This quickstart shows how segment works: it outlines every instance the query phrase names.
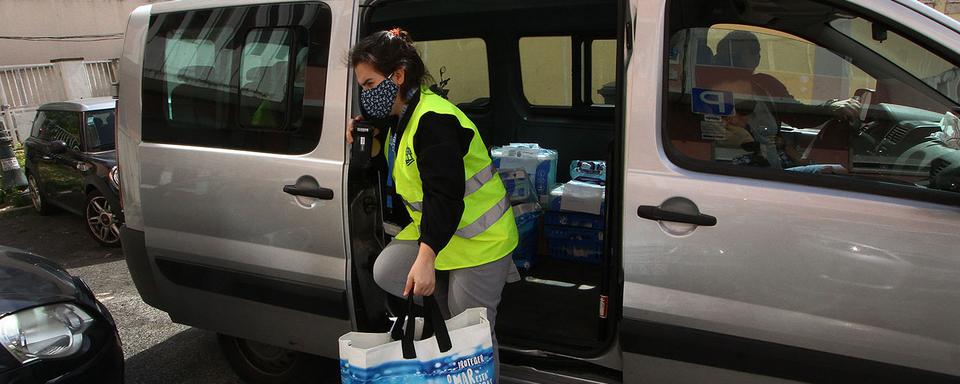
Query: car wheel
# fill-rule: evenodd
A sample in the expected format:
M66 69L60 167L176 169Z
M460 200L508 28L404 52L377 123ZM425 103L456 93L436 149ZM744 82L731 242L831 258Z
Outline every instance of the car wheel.
M218 339L221 350L235 373L245 382L259 384L278 384L312 382L339 382L338 373L334 381L326 381L330 373L324 375L319 368L320 357L240 338L218 334Z
M33 175L28 175L28 182L29 192L33 207L38 214L43 215L47 215L53 212L53 208L48 205L47 201L39 187L39 185Z
M107 247L118 247L120 244L119 229L120 224L112 206L106 198L98 191L94 190L87 195L85 207L84 216L88 233L101 245Z

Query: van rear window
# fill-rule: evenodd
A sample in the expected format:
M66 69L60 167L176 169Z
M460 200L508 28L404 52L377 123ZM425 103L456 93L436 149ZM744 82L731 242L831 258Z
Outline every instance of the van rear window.
M490 96L489 75L486 44L483 39L477 38L435 40L414 42L429 72L438 83L448 80L443 87L448 91L447 98L455 104L486 104Z
M595 107L608 107L613 105L616 92L616 39L589 34L569 36L543 36L521 37L518 42L523 93L528 104L533 107L546 107L556 110L583 110Z
M322 121L331 18L330 10L323 3L250 6L190 11L152 16L144 54L142 127L144 141L287 154L304 154L315 148L319 140Z
M547 36L545 37L524 37L519 40L520 63L524 94L529 104L537 106L573 106L572 73L572 36Z

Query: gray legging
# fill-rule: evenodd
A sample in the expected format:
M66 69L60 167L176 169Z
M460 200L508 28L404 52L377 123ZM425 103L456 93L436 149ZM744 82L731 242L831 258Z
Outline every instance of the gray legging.
M499 381L499 362L498 345L494 330L498 306L504 283L519 280L519 275L512 259L509 255L498 260L475 267L451 270L447 273L438 273L436 287L434 295L445 318L458 314L469 308L478 307L486 308L491 327L491 333L494 349L494 357L496 364L496 375ZM376 283L387 292L401 298L408 274L417 256L419 248L419 241L407 240L393 240L380 254L375 263L373 270Z

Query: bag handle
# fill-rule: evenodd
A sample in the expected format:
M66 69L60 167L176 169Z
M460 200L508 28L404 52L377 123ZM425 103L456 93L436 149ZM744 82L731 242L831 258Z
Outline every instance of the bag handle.
M391 325L390 332L392 341L401 341L404 335L404 325L408 315L409 315L415 318L419 311L415 310L422 307L412 304L416 302L408 299L406 302L407 305L400 308L395 322ZM434 332L431 321L425 321L424 327L421 334L421 340L428 338L434 334Z
M413 295L408 295L406 310L400 314L391 329L391 338L395 340L400 339L404 359L413 359L417 357L414 346L415 330L416 322L413 314L414 304ZM422 339L430 336L428 330L433 330L435 334L440 352L448 352L452 347L452 343L445 322L439 308L438 304L433 296L424 296L423 299L424 308L426 312L424 318L424 332Z

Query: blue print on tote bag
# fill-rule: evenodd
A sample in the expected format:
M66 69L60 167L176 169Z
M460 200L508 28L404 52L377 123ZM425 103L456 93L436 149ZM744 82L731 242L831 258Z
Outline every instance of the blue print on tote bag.
M417 384L421 383L438 384L496 384L495 365L490 325L484 308L470 308L448 320L444 321L435 300L430 296L423 297L423 303L428 315L423 318L413 317L413 294L408 298L406 310L399 314L390 332L384 333L349 332L339 339L341 380L342 384Z
M422 362L417 360L399 361L394 361L367 368L359 368L351 365L345 360L340 360L341 376L341 384L418 384L422 383L435 384L494 384L494 365L492 348L476 348L475 353L465 356L450 356Z

